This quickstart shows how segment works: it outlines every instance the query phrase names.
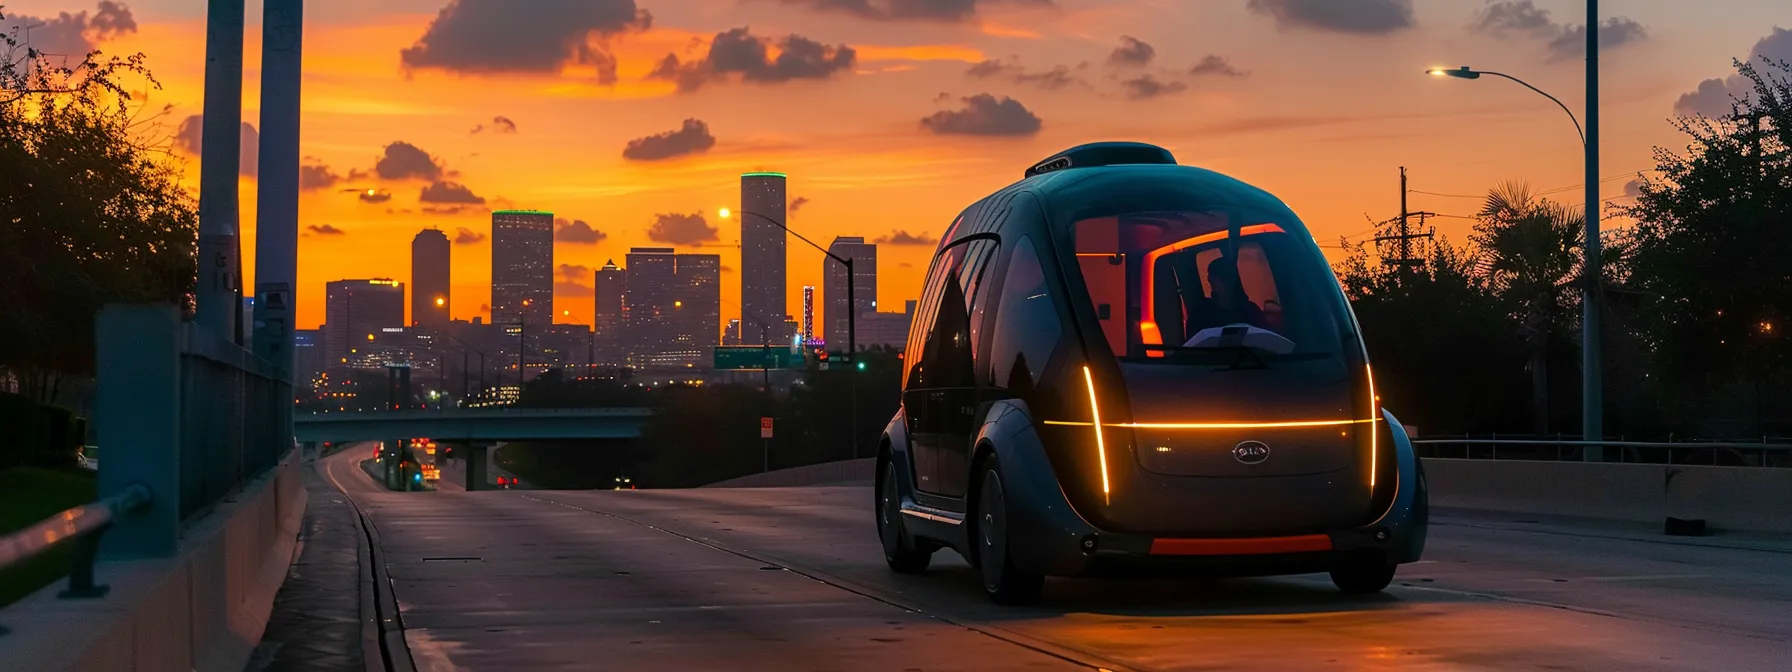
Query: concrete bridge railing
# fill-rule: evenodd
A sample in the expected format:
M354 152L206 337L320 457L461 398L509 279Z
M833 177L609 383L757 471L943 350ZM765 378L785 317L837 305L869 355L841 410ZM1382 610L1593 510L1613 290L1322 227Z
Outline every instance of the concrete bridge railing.
M11 631L0 636L0 669L31 670L242 670L258 642L292 558L305 504L300 458L290 433L292 398L288 375L230 341L182 318L173 306L127 305L103 308L97 319L98 408L96 427L107 458L97 477L100 501L132 500L98 530L97 555L78 553L91 567L92 589L67 591L54 584L1 611L0 623Z

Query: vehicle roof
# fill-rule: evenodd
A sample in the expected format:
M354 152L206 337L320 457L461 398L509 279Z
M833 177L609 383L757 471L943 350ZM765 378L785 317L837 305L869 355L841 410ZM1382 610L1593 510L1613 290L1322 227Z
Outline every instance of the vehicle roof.
M1271 213L1295 223L1299 221L1285 203L1265 190L1219 172L1193 166L1162 164L1123 164L1117 165L1082 167L1039 174L1014 183L970 205L959 217L974 224L955 225L941 245L946 246L964 237L987 231L975 223L979 209L991 205L999 207L1021 193L1032 193L1049 209L1060 209L1067 205L1099 198L1111 198L1114 192L1145 191L1173 186L1184 193L1193 192L1196 196L1217 206L1253 209L1267 214Z

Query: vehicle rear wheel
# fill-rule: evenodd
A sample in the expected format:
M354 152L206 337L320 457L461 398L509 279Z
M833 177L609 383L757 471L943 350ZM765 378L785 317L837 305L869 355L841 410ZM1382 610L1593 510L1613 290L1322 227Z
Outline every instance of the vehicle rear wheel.
M887 458L881 461L877 507L878 530L888 566L895 572L906 574L916 574L924 572L930 564L932 549L924 550L916 547L903 528L895 479L897 475L893 467L893 461Z
M1397 567L1378 554L1365 554L1344 559L1330 571L1330 576L1335 586L1346 594L1371 594L1381 592L1390 584Z
M1005 605L1026 605L1036 603L1042 591L1044 580L1042 575L1027 573L1015 567L1009 548L1009 515L1007 510L1003 482L997 458L991 454L986 460L980 475L980 486L977 506L974 512L976 524L975 539L979 568L987 595L995 603Z

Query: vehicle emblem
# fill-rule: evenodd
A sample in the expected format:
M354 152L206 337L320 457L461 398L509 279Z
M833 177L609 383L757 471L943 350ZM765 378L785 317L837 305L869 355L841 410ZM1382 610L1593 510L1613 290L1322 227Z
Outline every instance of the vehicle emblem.
M1234 457L1238 462L1249 465L1260 464L1268 459L1270 452L1269 446L1261 442L1252 440L1238 443L1232 450Z

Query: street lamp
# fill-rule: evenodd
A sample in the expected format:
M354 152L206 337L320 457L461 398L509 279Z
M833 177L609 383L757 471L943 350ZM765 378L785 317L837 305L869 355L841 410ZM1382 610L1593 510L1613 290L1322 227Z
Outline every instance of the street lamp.
M851 440L854 458L858 458L858 414L856 376L852 374L857 371L856 362L856 311L854 258L840 256L790 229L780 221L760 213L743 209L738 212L743 217L750 215L772 224L821 252L829 258L843 265L846 273L848 332L848 349L846 355L846 362L849 366L849 375L853 376L849 385L852 397L852 435ZM723 219L730 219L735 213L728 208L724 207L719 209L718 214Z
M1583 142L1585 178L1585 228L1583 249L1583 440L1595 442L1604 440L1603 424L1600 303L1602 276L1600 228L1599 125L1598 93L1599 15L1596 0L1588 0L1586 31L1586 125L1583 131L1579 119L1574 122ZM1437 68L1426 71L1434 76L1445 76L1463 79L1477 79L1482 75L1498 76L1520 84L1556 103L1573 119L1573 113L1556 98L1514 77L1495 72L1479 71L1464 66L1454 70ZM1602 445L1589 445L1583 451L1584 461L1603 461L1604 449Z

